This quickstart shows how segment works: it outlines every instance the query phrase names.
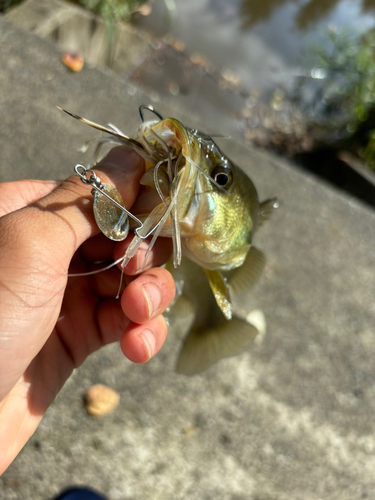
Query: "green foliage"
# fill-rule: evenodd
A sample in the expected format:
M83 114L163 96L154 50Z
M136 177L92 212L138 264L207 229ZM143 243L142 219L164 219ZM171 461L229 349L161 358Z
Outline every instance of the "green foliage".
M147 0L78 0L84 7L103 17L107 24L115 23L115 22L123 20L130 20L132 13L142 4Z
M317 65L326 71L326 77L323 84L323 99L328 114L338 122L334 125L347 125L351 131L356 130L359 124L367 118L369 109L375 104L375 34L371 31L359 37L353 36L346 31L339 33L330 32L328 37L331 46L327 49L316 49Z
M316 86L310 106L314 109L314 120L330 130L335 130L336 137L352 142L358 153L363 156L371 168L375 168L375 30L370 30L361 35L354 35L345 30L338 32L330 31L327 36L329 44L325 47L316 47L311 50L314 58L313 64L324 76Z
M82 6L103 18L106 26L106 30L109 43L107 62L108 66L112 65L116 43L115 42L117 33L116 24L121 21L130 21L132 15L138 7L148 0L77 0Z

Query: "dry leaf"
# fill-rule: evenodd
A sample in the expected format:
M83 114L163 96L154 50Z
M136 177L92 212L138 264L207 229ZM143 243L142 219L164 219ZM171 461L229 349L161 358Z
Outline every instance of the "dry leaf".
M84 60L83 57L77 54L70 53L65 51L62 55L61 59L64 65L68 67L71 71L77 72L81 71L82 68L84 64Z

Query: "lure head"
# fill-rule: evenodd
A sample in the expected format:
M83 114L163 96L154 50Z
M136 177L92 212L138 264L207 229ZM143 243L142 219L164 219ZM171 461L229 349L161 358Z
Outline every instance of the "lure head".
M256 224L259 205L256 191L251 179L224 155L210 137L198 131L188 129L175 119L167 118L151 126L145 136L150 145L152 134L157 135L173 152L173 158L182 157L174 180L177 191L177 208L183 253L190 259L206 269L213 270L228 270L241 266L251 245L253 231ZM170 221L166 222L160 236L172 236ZM157 179L163 178L164 187L168 180L164 167Z

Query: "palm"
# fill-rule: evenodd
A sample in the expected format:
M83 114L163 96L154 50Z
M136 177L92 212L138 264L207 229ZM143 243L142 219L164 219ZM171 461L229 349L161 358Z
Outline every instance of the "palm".
M116 244L99 235L92 214L92 199L88 189L73 178L48 195L59 183L50 182L24 181L0 185L0 215L10 214L0 218L0 303L2 310L0 321L0 450L5 450L5 456L0 455L0 475L35 430L43 414L75 367L79 366L89 354L106 344L120 340L123 353L134 362L145 362L160 349L166 337L167 327L161 314L174 297L174 281L166 270L155 267L135 276L142 261L142 251L127 265L121 300L115 300L120 279L120 271L116 268L90 276L67 278L67 272L83 272L94 267L95 261L108 262L123 255L129 240ZM131 206L137 197L139 181L143 173L143 163L130 152L119 148L108 153L107 164L101 166L101 171L115 184L120 181L124 187L122 195L127 206ZM151 253L149 267L163 264L170 256L170 243L160 240ZM35 207L17 210L37 200ZM130 168L125 170L121 163Z
M104 345L120 339L129 321L123 314L119 300L114 299L117 290L113 293L115 282L119 283L120 273L118 269L113 269L105 273L92 276L69 278L65 291L63 286L54 299L54 304L50 310L51 317L57 318L56 324L43 347L26 371L26 376L30 384L29 402L33 407L33 413L43 415L64 382L75 368L79 366L86 358L90 354ZM74 259L73 271L82 273L88 267L79 250ZM41 303L49 304L51 301L47 294L43 294L40 298ZM109 246L104 243L98 248L96 240L96 248L100 250ZM119 325L113 325L113 319L120 321ZM61 310L58 304L62 301Z

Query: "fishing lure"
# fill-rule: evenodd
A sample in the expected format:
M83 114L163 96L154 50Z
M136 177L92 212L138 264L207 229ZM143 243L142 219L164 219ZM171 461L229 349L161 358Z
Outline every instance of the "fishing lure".
M252 241L255 230L264 222L278 205L276 197L259 204L256 190L250 178L225 155L221 151L210 136L195 129L187 128L176 119L170 118L163 119L152 107L140 106L142 122L136 140L128 137L112 124L105 127L68 112L74 118L110 135L97 139L92 164L96 165L102 148L105 144L128 145L146 160L146 171L140 183L155 188L161 201L151 212L143 214L133 214L125 208L123 200L114 186L102 183L90 164L86 167L76 164L75 171L84 183L91 185L94 198L93 207L96 221L103 234L114 241L120 241L126 238L130 229L134 230L134 236L124 256L105 268L84 275L100 272L120 263L123 269L136 253L142 241L151 236L144 263L158 236L171 237L173 244L173 267L169 267L176 281L178 291L175 306L185 301L185 310L196 311L196 320L182 348L178 363L178 371L188 374L197 373L222 357L238 354L257 334L256 328L234 311L231 294L243 293L257 281L263 269L265 260L263 254L253 246ZM201 308L211 302L206 300L192 305L198 294L190 294L193 299L189 307L183 289L188 290L188 279L175 271L182 261L182 255L202 268L215 302L222 314L218 319L211 304L204 315ZM145 121L143 111L150 110L158 120ZM188 276L193 274L188 265L184 266Z

